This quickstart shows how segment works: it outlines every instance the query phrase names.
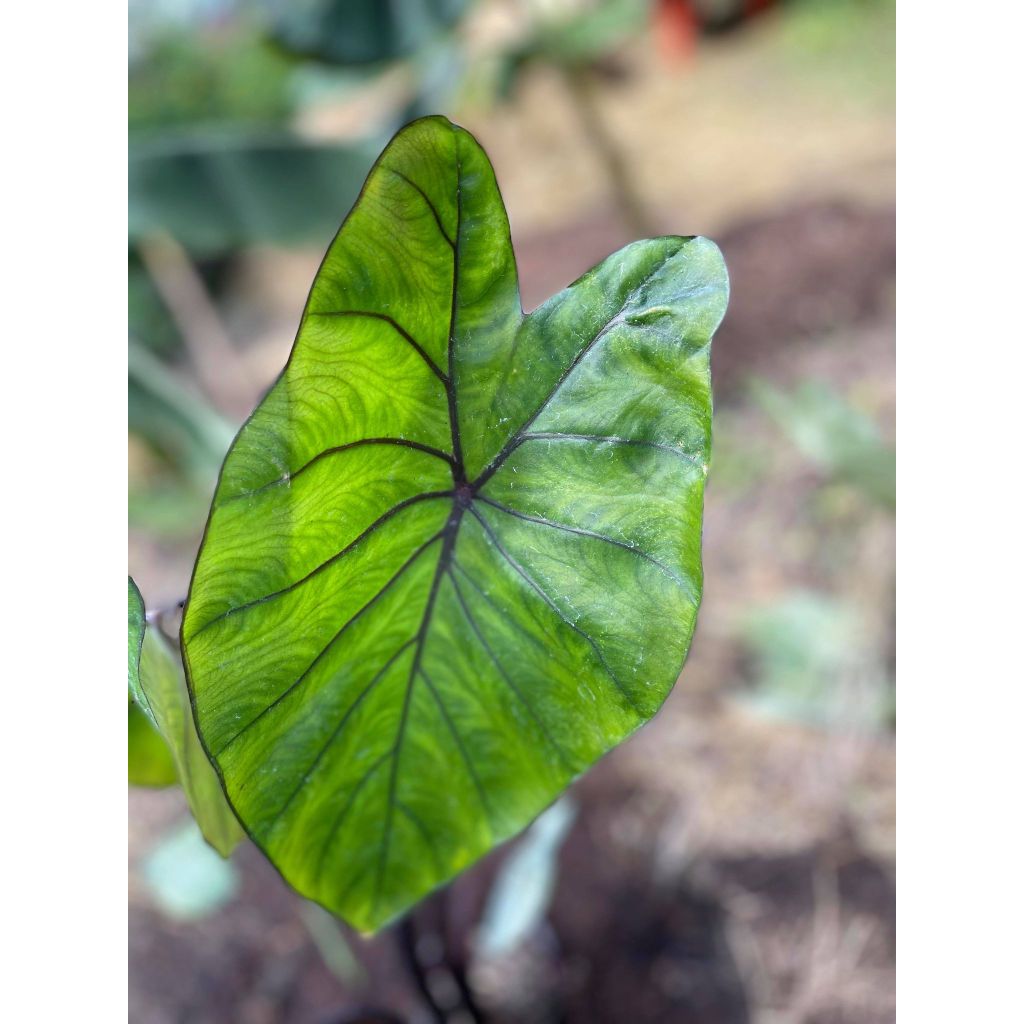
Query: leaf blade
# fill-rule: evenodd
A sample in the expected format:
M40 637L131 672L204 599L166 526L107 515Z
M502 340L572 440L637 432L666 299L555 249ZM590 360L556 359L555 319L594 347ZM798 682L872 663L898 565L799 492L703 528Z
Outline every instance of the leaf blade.
M226 800L219 781L197 735L181 665L170 645L157 630L150 630L142 647L141 678L162 736L167 740L180 780L194 818L207 841L223 857L227 857L244 835Z
M131 786L162 787L174 784L177 779L174 763L169 750L158 730L148 699L140 683L140 666L146 625L144 600L133 579L128 576L128 781Z
M152 715L139 682L139 668L146 625L144 600L131 575L128 579L128 689L130 699L138 703L143 701L146 714L152 721Z
M467 132L436 116L412 123L383 151L316 277L286 370L242 430L225 461L186 606L182 643L199 728L245 829L294 887L363 930L377 929L537 816L571 780L650 717L668 694L688 650L700 597L700 524L710 432L709 341L727 303L727 280L719 251L705 239L655 238L616 253L528 317L522 313L506 214L487 156Z

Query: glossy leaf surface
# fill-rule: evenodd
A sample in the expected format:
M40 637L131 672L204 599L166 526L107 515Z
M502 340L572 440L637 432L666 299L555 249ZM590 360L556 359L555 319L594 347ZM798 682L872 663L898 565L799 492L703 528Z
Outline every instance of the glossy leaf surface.
M489 161L470 135L442 118L427 118L403 128L380 157L314 281L288 366L236 439L223 468L187 603L182 635L198 726L241 822L290 883L361 929L375 930L532 820L571 780L652 716L672 687L688 650L701 592L701 519L711 416L709 342L728 301L725 268L716 246L701 238L662 237L626 246L528 316L522 314L507 221Z

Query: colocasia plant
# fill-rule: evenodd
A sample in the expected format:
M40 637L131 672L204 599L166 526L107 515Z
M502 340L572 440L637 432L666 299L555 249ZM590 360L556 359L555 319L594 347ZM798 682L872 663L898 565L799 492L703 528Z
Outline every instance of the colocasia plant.
M654 715L678 677L692 638L702 588L701 525L711 426L709 344L728 302L727 274L717 246L703 238L663 237L634 242L612 255L528 315L522 311L506 214L488 158L470 134L441 117L428 117L403 128L382 153L319 268L284 372L239 432L223 464L180 627L184 672L157 629L145 629L140 598L130 590L129 669L138 714L163 734L200 826L219 851L230 850L240 825L292 886L364 932L378 929L533 820L572 780Z

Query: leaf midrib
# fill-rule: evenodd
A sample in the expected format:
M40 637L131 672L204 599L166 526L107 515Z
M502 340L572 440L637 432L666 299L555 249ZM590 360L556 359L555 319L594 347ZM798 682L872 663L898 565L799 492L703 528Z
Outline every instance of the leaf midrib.
M240 737L296 691L353 622L370 609L414 562L440 538L442 545L417 633L394 652L343 714L311 764L262 833L269 836L317 770L355 712L383 676L412 645L414 649L395 737L389 749L376 759L351 790L324 842L316 873L319 878L337 832L365 784L389 760L390 764L384 824L376 865L372 913L378 911L387 870L396 810L407 814L397 795L401 756L417 677L422 676L459 750L490 823L492 816L481 780L438 690L423 668L422 660L443 578L447 572L458 603L474 635L504 681L522 703L563 765L570 765L566 755L534 707L510 677L474 619L451 567L460 524L467 510L475 517L490 545L557 616L591 648L609 679L639 717L640 709L613 672L596 641L563 613L559 606L501 545L489 524L473 505L476 497L499 511L534 523L600 540L630 551L652 563L682 585L682 580L661 562L632 545L604 535L518 512L478 493L523 442L544 437L527 431L554 399L573 372L603 338L626 319L626 310L639 292L676 252L669 253L628 295L617 311L574 357L540 403L471 483L466 478L458 413L458 397L455 376L455 340L458 309L459 260L462 225L461 166L456 135L456 227L453 240L447 236L436 209L419 185L399 175L425 199L440 231L452 248L452 289L447 346L447 372L442 372L415 339L390 316L356 311L329 312L310 315L369 316L389 323L418 353L445 388L452 444L452 453L403 438L366 438L323 450L294 472L237 497L249 496L295 478L323 458L366 445L392 445L408 447L446 460L451 468L453 487L450 491L422 492L392 506L339 552L284 589L224 612L197 629L193 637L221 619L295 589L351 552L353 548L405 508L432 498L452 500L452 511L442 530L416 549L400 568L332 637L304 672L280 695L218 750L218 758ZM608 437L607 442L647 443L630 439Z
M416 676L420 672L423 652L441 582L449 567L460 523L467 504L465 500L466 480L462 451L454 372L454 353L458 298L459 260L462 224L462 187L458 132L453 128L453 145L455 157L455 193L456 219L452 252L452 286L447 351L447 374L443 382L446 394L452 443L452 476L455 493L452 514L444 528L444 539L417 635L414 655L406 687L392 754L384 829L374 886L373 913L377 912L389 854L395 807L399 764ZM441 220L430 203L439 225Z

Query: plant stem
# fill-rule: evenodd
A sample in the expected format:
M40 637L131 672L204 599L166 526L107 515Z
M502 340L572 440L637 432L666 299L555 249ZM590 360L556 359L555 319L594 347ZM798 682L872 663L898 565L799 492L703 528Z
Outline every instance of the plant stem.
M640 237L651 237L656 233L630 175L625 156L609 131L598 109L592 76L585 66L573 64L561 67L562 77L584 133L603 167L612 190L618 210L630 232Z
M430 989L426 975L416 953L416 935L411 913L397 925L395 932L397 944L402 960L430 1011L434 1021L443 1024L447 1019L447 1015L437 1002Z
M199 382L203 389L220 410L233 416L244 416L251 391L248 369L238 354L202 279L184 248L169 234L145 236L136 243L141 260L178 328Z
M436 902L441 921L441 933L444 946L445 962L458 989L463 1006L473 1024L485 1024L486 1016L476 1002L468 977L466 965L465 943L457 934L453 926L451 908L456 882L437 893Z

